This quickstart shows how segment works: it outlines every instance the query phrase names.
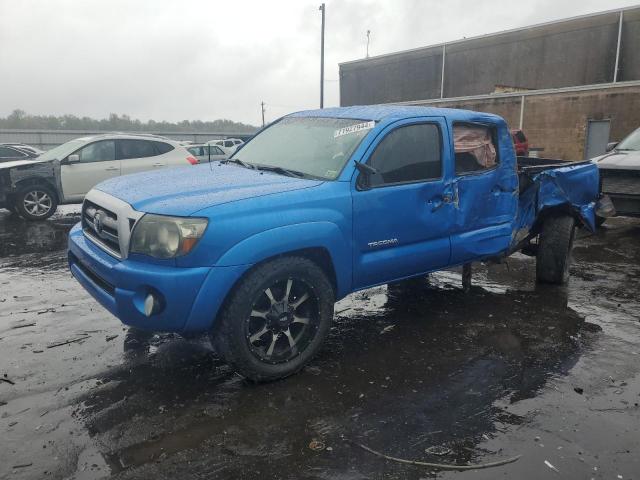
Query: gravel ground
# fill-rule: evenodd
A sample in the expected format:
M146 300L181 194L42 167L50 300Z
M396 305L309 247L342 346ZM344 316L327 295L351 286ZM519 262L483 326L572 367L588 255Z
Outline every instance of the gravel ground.
M640 272L640 221L620 218L611 221L595 235L578 238L568 287L545 287L534 284L535 262L518 254L500 265L474 265L474 286L466 295L460 287L459 271L434 273L429 280L391 288L379 287L355 294L337 304L334 327L325 349L302 373L288 379L264 385L248 384L217 358L206 339L184 339L174 335L141 336L127 330L83 291L67 271L65 249L67 231L78 218L75 206L44 223L26 223L0 210L0 479L74 478L172 478L320 479L519 478L631 479L640 477L640 313L638 291ZM479 464L522 456L514 463L482 470L449 471L385 460L359 447L359 443L387 455L425 462Z

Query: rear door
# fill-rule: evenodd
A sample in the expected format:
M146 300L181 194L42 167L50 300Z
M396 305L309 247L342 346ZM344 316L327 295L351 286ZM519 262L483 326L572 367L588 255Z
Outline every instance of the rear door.
M61 165L61 181L64 199L66 201L80 201L88 191L100 182L120 175L120 161L115 158L115 140L100 140L86 145L73 153L79 156L79 162L67 164L63 161Z
M507 249L511 244L512 226L517 212L518 200L518 182L514 155L510 134L505 125L499 125L464 123L454 123L452 127L455 171L454 188L455 224L451 238L452 251L451 264L458 264L497 254ZM500 149L499 145L505 145L509 148Z
M449 235L453 214L451 185L447 180L449 176L450 155L448 131L443 119L430 117L405 120L394 123L381 132L366 153L363 160L379 172L371 176L371 189L361 186L362 176L356 176L352 192L354 251L353 280L354 288L362 288L433 270L447 265L450 257L450 244Z
M117 149L117 156L121 161L121 174L124 175L166 167L167 165L167 160L161 156L151 140L135 139L122 139L116 141Z

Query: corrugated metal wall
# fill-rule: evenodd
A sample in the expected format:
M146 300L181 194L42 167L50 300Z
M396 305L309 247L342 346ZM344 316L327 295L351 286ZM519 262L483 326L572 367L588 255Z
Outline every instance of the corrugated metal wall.
M613 11L506 32L408 51L340 64L340 102L342 106L422 100L444 97L459 97L493 93L498 85L529 89L544 89L614 82L620 11ZM640 80L640 7L624 10L617 81ZM441 92L443 51L444 55L444 87Z

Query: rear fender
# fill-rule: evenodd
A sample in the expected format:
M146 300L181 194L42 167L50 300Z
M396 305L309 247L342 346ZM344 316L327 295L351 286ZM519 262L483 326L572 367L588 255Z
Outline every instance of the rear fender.
M531 178L533 185L520 194L518 215L514 229L516 233L515 242L519 241L523 234L536 234L540 227L541 223L548 215L561 214L567 214L573 216L581 224L591 231L595 231L595 211L599 197L599 173L596 165L592 163L572 165L542 171Z
M247 238L235 245L222 255L215 266L225 267L258 263L266 259L291 252L305 249L322 248L328 250L336 277L336 298L341 298L350 293L352 280L350 242L336 224L329 222L311 222L284 226L264 231Z

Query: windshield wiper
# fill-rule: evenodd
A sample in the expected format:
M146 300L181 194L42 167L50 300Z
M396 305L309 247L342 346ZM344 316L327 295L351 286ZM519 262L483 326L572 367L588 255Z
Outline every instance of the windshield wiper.
M229 159L221 160L221 163L234 163L248 169L256 169L256 165L248 163L236 158L231 158L233 159Z
M298 178L304 178L309 176L309 175L299 171L288 169L282 167L266 165L255 165L255 169L269 171L283 175Z

